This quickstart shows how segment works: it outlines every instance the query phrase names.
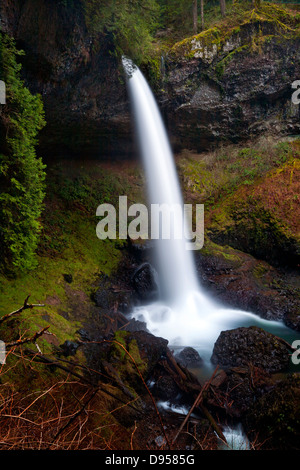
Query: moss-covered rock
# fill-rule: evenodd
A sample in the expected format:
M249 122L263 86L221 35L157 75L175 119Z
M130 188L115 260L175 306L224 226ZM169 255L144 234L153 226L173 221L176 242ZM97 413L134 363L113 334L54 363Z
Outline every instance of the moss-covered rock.
M227 198L212 212L208 230L210 238L218 243L229 245L252 254L261 259L265 259L275 265L288 265L296 267L300 261L300 236L299 215L300 207L298 198L299 190L300 160L296 158L281 167L272 171L258 182L240 187L233 195Z

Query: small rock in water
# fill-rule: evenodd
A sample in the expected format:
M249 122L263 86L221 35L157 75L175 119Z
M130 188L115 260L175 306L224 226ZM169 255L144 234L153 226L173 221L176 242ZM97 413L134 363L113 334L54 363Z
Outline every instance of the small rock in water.
M184 367L200 367L203 363L203 361L199 354L194 348L190 347L186 347L179 353L175 355L175 358L178 363Z

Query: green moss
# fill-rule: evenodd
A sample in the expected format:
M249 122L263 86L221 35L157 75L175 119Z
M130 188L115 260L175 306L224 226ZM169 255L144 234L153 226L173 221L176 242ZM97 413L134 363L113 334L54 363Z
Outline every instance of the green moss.
M181 57L185 57L190 59L196 57L205 57L214 55L218 49L217 45L220 45L220 31L218 27L214 27L201 33L185 39L177 43L173 46L169 52L169 54L172 58Z
M141 360L139 349L136 340L131 338L130 332L122 331L117 331L114 336L114 340L121 344L124 348L120 347L118 344L114 343L112 349L112 355L114 358L118 357L118 362L121 361L120 371L125 374L127 378L134 374L134 376L137 372L135 365L139 368L142 375L146 372L148 366L147 364L147 360ZM130 357L126 352L127 350L133 359L135 364L133 362ZM127 349L125 352L123 348ZM119 365L118 368L119 371Z
M294 219L297 208L296 201L293 195L293 187L289 182L293 183L292 172L296 171L297 165L290 162L277 169L272 171L262 178L255 182L249 182L248 188L246 186L241 187L234 193L221 202L211 215L208 231L213 240L227 244L239 249L244 250L262 259L272 262L280 262L281 256L284 263L297 263L299 256L299 248L300 242L297 230L297 223ZM284 199L282 193L284 191Z
M172 46L169 53L170 57L174 60L185 58L187 59L202 58L200 59L211 61L220 56L221 60L218 64L217 75L222 76L225 67L235 54L247 48L255 52L264 45L275 39L282 39L299 37L300 31L299 22L294 14L286 8L263 2L262 6L258 9L246 8L241 12L237 10L236 14L230 15L212 27L198 34L178 42ZM232 49L229 54L226 52L229 42ZM274 27L274 32L270 33L269 28L271 23ZM255 28L248 29L249 24Z
M260 279L269 271L269 267L265 264L263 263L259 263L257 264L256 264L254 269L253 272L254 276L259 279Z
M212 241L207 237L206 237L204 245L200 252L204 256L210 256L208 257L214 256L235 264L236 266L242 264L242 258L239 254L238 251L228 246L222 246L217 244Z
M221 60L216 64L215 69L216 74L219 79L222 77L225 71L226 67L235 56L241 52L249 49L249 45L246 44L235 49L227 55Z

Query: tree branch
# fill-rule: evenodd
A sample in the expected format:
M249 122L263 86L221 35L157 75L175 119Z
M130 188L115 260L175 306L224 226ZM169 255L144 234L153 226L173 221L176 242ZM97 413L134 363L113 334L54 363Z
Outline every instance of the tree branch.
M30 296L30 293L26 298L24 302L23 306L16 310L8 314L7 314L0 318L0 324L12 316L22 312L22 311L30 308L31 309L35 307L43 307L46 305L42 304L28 304L28 300Z
M37 339L41 336L49 329L50 325L48 325L38 332L37 332L31 337L23 339L20 339L16 341L10 343L6 343L6 348L8 348L18 346L29 343L35 343Z

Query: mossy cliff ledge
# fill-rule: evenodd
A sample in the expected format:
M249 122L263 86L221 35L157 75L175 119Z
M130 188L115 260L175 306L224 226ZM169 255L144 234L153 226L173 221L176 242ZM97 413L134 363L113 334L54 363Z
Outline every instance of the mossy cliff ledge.
M170 128L175 131L172 136L174 146L195 149L199 151L221 142L233 142L266 132L277 134L299 134L299 113L298 106L292 104L291 97L293 92L291 84L300 77L299 56L299 21L298 16L266 3L261 9L247 12L237 21L220 23L215 27L175 44L168 53L166 59L166 73L164 86L165 94L163 104Z

